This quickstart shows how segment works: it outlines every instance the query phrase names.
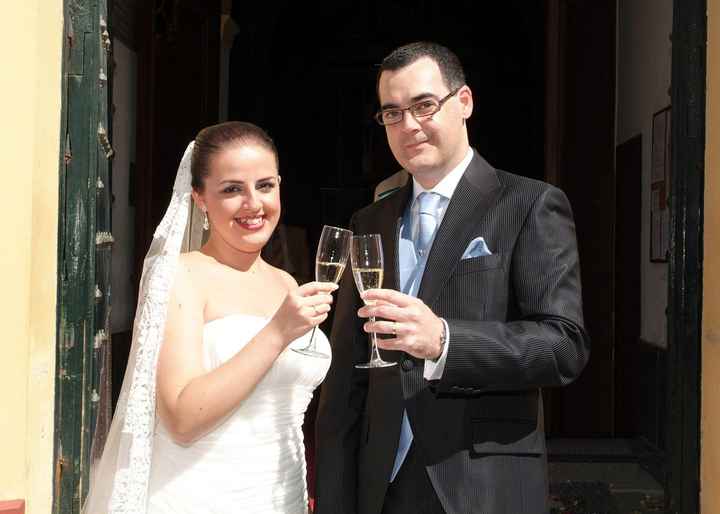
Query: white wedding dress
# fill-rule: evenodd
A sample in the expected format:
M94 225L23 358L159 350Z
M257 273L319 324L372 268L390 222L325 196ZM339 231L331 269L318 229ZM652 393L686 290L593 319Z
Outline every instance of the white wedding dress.
M292 343L278 358L272 367L248 397L211 432L187 446L175 444L160 421L155 431L148 494L148 514L198 514L202 513L231 514L307 514L306 467L302 426L305 412L315 389L324 378L331 360L304 356L289 349L307 346L310 332ZM214 369L235 355L270 320L250 315L234 314L205 323L203 338L205 364L208 370ZM317 328L314 341L320 351L330 354L330 346L324 333Z

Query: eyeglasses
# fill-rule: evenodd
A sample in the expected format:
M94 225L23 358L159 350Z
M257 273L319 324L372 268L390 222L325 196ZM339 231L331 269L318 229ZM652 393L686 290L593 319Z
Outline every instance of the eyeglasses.
M439 111L447 100L448 100L460 90L462 86L455 89L441 99L430 98L424 99L405 108L392 108L379 111L373 116L380 125L385 126L400 123L404 118L405 111L409 111L413 117L417 120L431 116Z

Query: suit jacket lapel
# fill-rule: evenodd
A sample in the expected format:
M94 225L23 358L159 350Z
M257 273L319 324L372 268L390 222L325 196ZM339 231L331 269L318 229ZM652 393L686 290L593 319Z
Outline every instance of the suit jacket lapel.
M472 237L478 220L482 218L490 207L494 204L501 191L501 186L494 169L476 152L474 156L453 194L441 224L437 231L428 259L417 296L427 304L431 305L450 276Z

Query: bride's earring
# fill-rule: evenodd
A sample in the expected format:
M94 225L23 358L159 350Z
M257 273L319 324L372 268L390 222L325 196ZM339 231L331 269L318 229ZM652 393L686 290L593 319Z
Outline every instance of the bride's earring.
M204 214L203 228L206 232L210 228L207 212L205 209Z

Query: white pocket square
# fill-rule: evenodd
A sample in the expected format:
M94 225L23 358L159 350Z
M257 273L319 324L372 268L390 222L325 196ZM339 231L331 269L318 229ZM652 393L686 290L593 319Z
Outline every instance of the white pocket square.
M483 256L492 255L492 253L489 249L483 237L477 237L470 242L462 256L461 260L477 257Z

